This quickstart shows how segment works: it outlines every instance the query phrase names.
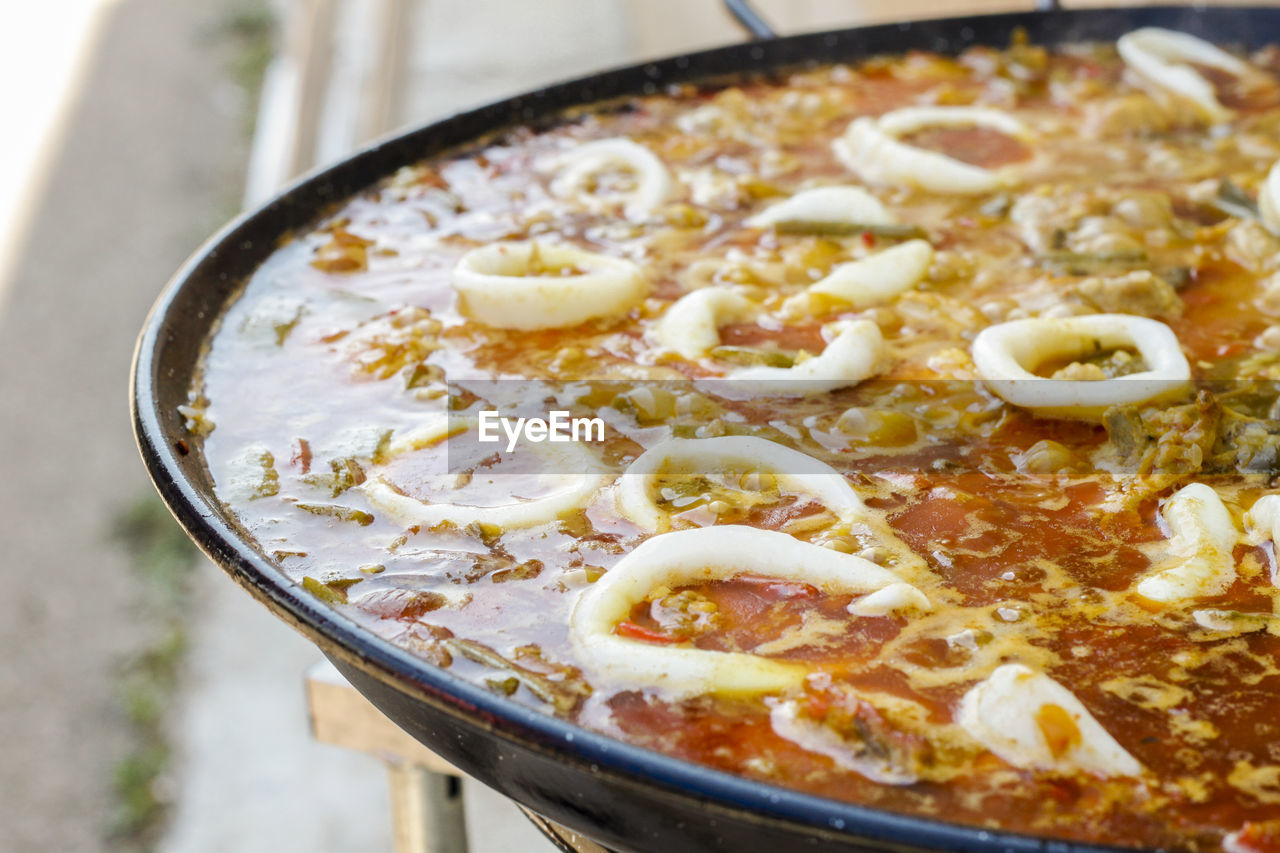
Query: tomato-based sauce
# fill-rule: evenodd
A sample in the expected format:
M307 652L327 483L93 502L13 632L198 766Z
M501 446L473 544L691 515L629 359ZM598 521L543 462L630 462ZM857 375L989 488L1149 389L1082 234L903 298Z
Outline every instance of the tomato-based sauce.
M1270 500L1280 501L1280 237L1266 177L1279 156L1273 54L1259 54L1247 82L1205 70L1224 117L1213 128L1173 88L1128 74L1112 45L1077 45L1055 52L1021 44L946 57L920 52L705 89L693 86L572 112L543 129L516 128L401 170L286 242L249 280L212 339L184 415L225 503L264 552L301 585L378 635L513 700L648 748L778 786L913 815L1058 839L1175 850L1280 851L1280 592ZM892 133L894 113L909 108L915 132Z

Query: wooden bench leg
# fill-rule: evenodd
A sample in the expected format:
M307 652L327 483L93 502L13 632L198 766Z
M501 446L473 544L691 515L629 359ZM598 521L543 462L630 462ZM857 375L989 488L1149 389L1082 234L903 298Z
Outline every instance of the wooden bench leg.
M362 696L325 660L310 668L306 675L306 686L312 734L317 741L358 751L381 758L387 767L395 853L467 853L468 847L460 773L396 726Z

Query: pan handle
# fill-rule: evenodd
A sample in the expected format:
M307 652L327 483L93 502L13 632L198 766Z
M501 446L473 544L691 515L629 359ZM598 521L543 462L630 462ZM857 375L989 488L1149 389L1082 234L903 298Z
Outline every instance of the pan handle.
M722 0L724 7L729 14L746 32L753 39L760 40L778 38L778 33L766 19L762 17L749 0ZM1036 11L1047 12L1058 11L1062 9L1060 0L1033 0Z
M724 7L730 15L746 32L753 39L760 40L777 38L778 34L772 27L747 0L723 0Z

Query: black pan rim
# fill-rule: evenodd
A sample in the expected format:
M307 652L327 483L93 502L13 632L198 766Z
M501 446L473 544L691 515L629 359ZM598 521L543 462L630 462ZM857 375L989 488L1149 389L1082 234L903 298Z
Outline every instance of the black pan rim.
M1083 37L1110 38L1138 25L1176 26L1187 19L1228 32L1252 47L1280 34L1280 8L1258 6L1200 8L1156 6L956 17L797 35L768 41L734 45L604 71L489 104L378 141L338 162L303 176L260 207L238 217L200 247L166 285L147 317L132 359L130 406L135 437L147 470L169 510L204 552L237 582L317 645L397 690L427 702L499 738L706 804L825 836L918 849L1100 852L1132 849L993 830L870 808L746 779L622 742L509 700L424 661L378 637L303 591L250 545L207 492L197 487L181 460L199 451L177 447L185 434L174 412L161 408L157 387L173 375L158 356L162 343L173 341L172 325L180 299L201 283L216 279L230 289L213 311L218 316L239 291L238 282L269 254L277 242L323 215L325 208L383 180L399 167L490 133L536 121L576 106L588 107L617 96L650 94L667 82L699 82L899 51L898 43L947 53L975 44L1004 44L1015 28L1026 28L1033 43L1054 44ZM206 338L217 319L196 317ZM473 124L485 133L465 132ZM1269 26L1255 26L1262 15Z

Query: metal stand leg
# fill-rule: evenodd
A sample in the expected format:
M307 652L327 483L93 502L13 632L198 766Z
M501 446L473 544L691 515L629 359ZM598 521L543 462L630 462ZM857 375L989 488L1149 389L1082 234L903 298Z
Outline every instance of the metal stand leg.
M313 737L318 741L381 757L387 765L393 827L394 850L398 853L467 853L468 843L465 828L462 788L459 771L432 753L395 725L350 686L326 660L308 670L306 684Z
M558 848L566 853L611 853L608 849L588 839L521 806L520 811Z
M434 772L418 764L388 761L388 768L395 853L468 853L461 784L457 776Z

